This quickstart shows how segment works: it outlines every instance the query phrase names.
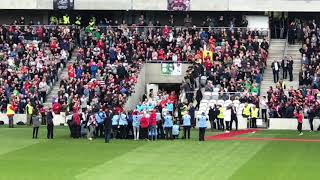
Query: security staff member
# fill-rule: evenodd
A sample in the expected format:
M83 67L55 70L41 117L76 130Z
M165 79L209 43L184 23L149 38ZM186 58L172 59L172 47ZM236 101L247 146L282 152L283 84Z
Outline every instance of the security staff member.
M168 111L164 118L164 123L165 135L167 140L170 139L172 139L172 134L173 120L172 116L169 113Z
M59 22L57 17L55 16L51 16L50 19L50 24L53 25L58 25Z
M65 25L69 25L70 23L70 17L66 14L65 14L62 19L63 21L64 26Z
M251 125L249 118L250 120L250 106L249 108L248 103L245 103L245 105L243 109L242 114L243 118L246 118L247 120L247 128L250 128L250 123Z
M257 128L257 126L256 121L259 116L259 109L254 105L252 109L251 110L252 125L251 128Z
M13 118L15 114L15 109L16 109L14 105L13 106L13 102L12 102L8 104L7 105L7 109L6 113L9 121L9 128L13 128Z
M80 26L81 26L81 18L82 20L81 16L77 15L79 16L76 16L76 18L75 25Z
M224 121L224 114L225 108L223 106L219 105L220 106L219 109L219 113L217 117L218 119L218 128L219 130L223 130L223 132L225 128Z
M183 121L183 126L184 134L183 139L188 139L186 138L190 139L190 135L191 123L191 116L188 114L186 114L182 117Z
M28 104L26 106L25 110L27 117L27 123L25 124L30 125L31 125L32 121L33 107L30 101L31 100L28 100Z
M207 127L207 123L208 119L206 115L205 116L205 112L202 112L202 113L198 119L199 135L199 141L204 141L205 132Z

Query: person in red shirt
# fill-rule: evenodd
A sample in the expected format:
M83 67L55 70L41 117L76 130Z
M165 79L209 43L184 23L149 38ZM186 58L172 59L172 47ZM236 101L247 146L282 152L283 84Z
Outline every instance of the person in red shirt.
M52 106L53 112L56 114L60 114L62 107L60 103L59 102L55 102Z
M72 116L72 123L71 130L72 128L71 135L74 138L80 138L80 123L81 121L79 113L76 111L75 110Z
M162 31L162 36L165 38L167 38L169 34L170 30L168 26L166 24Z
M156 115L157 117L156 112L154 109L151 113L150 118L150 122L149 127L150 135L149 139L155 141L157 138L157 133L156 133L157 131L156 124L157 126Z
M142 138L143 139L147 140L148 138L148 131L150 116L149 114L145 113L142 117L140 121L141 130L141 134Z
M75 70L73 66L71 65L69 66L68 67L68 74L70 79L74 79L75 77Z
M163 49L160 49L158 53L158 59L160 60L164 60L165 58L164 52L165 53Z
M303 113L299 111L301 110L298 109L297 110L294 114L294 115L297 119L298 124L297 128L300 134L299 135L299 136L303 135L302 129L303 119Z

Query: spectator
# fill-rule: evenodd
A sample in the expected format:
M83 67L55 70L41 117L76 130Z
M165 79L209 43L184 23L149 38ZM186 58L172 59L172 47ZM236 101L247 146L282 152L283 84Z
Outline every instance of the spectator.
M38 133L40 125L40 115L38 111L39 110L34 110L32 118L33 122L32 120L33 126L33 139L37 139L38 137Z

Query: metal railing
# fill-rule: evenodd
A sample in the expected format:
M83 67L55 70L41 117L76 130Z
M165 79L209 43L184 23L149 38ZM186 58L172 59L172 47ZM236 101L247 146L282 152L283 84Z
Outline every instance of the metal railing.
M141 26L133 24L131 25L123 25L121 24L116 26L112 25L97 25L92 27L93 29L97 28L106 29L153 29L170 28L168 29L184 30L188 30L186 29L193 30L191 29L197 30L218 31L218 30L227 31L232 31L230 30L237 31L248 32L253 31L257 31L263 35L269 37L270 31L269 33L269 28L259 28L239 27L221 27L201 26L193 26L189 27L183 26L155 26L148 26L150 25L145 26ZM51 28L63 27L76 28L85 28L85 26L69 25L47 25L43 24L39 25L40 24L32 25L8 25L4 24L1 26L6 27L30 27L34 28L38 27Z

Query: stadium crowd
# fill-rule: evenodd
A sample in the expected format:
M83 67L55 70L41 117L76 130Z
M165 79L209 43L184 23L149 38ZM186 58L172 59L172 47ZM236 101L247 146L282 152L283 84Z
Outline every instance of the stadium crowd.
M46 95L53 83L58 80L58 71L63 65L65 66L72 48L73 38L72 31L67 27L59 27L51 28L44 26L35 26L23 25L24 23L21 19L20 26L11 25L7 26L1 26L0 33L0 86L0 111L5 113L7 105L11 103L17 113L25 113L25 108L29 101L35 107L41 108L41 104L46 100Z

